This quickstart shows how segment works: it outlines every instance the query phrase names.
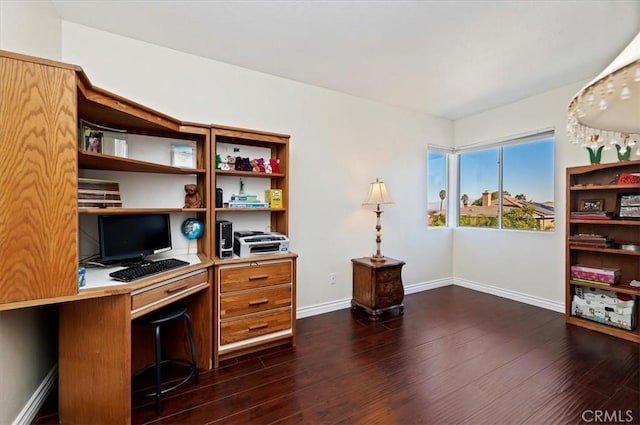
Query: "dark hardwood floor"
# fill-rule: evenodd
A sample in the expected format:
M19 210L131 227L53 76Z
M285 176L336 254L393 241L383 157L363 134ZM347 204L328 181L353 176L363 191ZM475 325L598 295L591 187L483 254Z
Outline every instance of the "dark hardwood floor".
M394 311L382 316L379 322L371 322L362 311L343 310L298 320L298 344L296 348L277 348L225 362L218 370L202 372L199 386L192 383L164 396L162 416L156 416L152 399L133 399L132 423L176 424L527 424L640 423L640 345L566 324L561 314L459 287L451 286L405 296L405 316ZM54 394L40 412L34 424L58 423Z

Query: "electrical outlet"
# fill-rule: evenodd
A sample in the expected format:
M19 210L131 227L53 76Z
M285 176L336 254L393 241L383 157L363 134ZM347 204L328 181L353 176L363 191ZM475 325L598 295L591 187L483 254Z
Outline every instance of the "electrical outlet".
M334 273L330 273L329 276L329 281L331 285L335 285L336 283L336 274Z

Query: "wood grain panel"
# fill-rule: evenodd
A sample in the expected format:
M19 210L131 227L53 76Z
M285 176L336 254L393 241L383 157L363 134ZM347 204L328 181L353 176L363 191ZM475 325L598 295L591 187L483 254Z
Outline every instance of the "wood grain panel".
M247 314L259 312L271 309L289 306L291 305L291 285L283 285L237 293L229 294L223 294L220 299L220 315L221 319Z
M77 169L75 85L74 71L0 56L0 145L2 149L0 159L0 252L0 304L74 294L77 290Z
M62 423L90 424L88 423L121 424L130 423L131 401L131 339L130 296L127 294L65 303L60 305L59 332L59 378L60 418Z
M228 292L255 288L272 285L291 283L291 261L285 261L276 263L262 264L258 264L252 263L252 265L241 267L224 268L220 270L220 280L221 292Z
M221 332L220 341L221 345L229 344L235 342L291 328L291 308L276 310L249 316L245 318L226 321L221 323Z

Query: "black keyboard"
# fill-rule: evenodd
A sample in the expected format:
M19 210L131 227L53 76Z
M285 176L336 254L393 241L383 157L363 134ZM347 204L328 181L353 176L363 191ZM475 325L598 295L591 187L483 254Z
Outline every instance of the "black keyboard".
M133 266L110 273L109 276L114 279L119 281L128 282L170 270L176 268L188 265L191 263L170 257L169 259L165 259Z

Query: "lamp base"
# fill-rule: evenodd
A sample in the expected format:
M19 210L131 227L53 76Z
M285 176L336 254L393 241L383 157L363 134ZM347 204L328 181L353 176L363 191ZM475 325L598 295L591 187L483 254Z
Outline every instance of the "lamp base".
M375 254L377 255L373 255L370 257L370 261L375 262L385 262L386 260L386 258L384 256Z

